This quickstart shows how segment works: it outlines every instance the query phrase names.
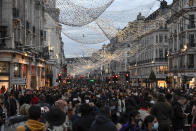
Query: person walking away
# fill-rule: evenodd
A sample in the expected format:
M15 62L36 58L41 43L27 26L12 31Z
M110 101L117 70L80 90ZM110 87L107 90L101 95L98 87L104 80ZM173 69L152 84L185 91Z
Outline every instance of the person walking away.
M185 119L187 115L185 114L182 108L182 107L186 102L186 98L184 96L180 96L176 102L175 102L173 106L173 110L174 114L172 122L173 128L175 131L183 131L183 130L185 123Z
M138 111L137 110L133 110L135 111L130 112L129 119L128 123L124 125L123 126L120 130L121 131L140 131L140 129L138 123L140 119L140 115Z
M41 113L41 108L40 106L32 105L29 109L29 117L28 121L27 121L25 126L18 126L16 131L46 131L46 127L45 129L44 123L38 122L40 121Z
M47 127L47 131L67 131L68 128L66 124L65 125L65 120L66 116L65 112L62 111L59 107L55 106L51 108L49 112L47 112L46 117L47 124L46 122Z
M81 114L81 118L80 118L73 123L72 127L73 131L89 131L90 128L92 123L94 120L94 116L92 114L92 109L89 104L83 104L79 107L81 108L79 109Z
M13 116L17 114L17 103L14 97L14 94L10 94L10 95L5 104L6 105L7 113L8 118L9 117Z
M117 131L117 129L115 125L110 119L111 115L111 111L109 107L102 107L100 110L100 112L96 117L91 126L90 131Z
M162 94L160 94L158 98L158 102L152 107L151 111L151 115L153 115L157 118L159 125L159 131L169 131L171 130L172 120L172 108L167 102L166 104L165 96Z

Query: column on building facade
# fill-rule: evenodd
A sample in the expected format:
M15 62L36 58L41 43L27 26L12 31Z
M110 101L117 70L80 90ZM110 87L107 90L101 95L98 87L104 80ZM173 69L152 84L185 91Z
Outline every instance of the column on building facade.
M155 63L156 53L156 49L153 45L153 60Z
M188 67L188 55L186 53L185 58L185 69L189 68Z
M14 62L10 62L10 80L9 89L10 91L13 87L12 80L14 77Z
M37 88L40 88L41 86L41 76L40 71L41 73L41 69L38 65L37 70L37 80L38 80L37 84Z
M37 89L37 84L38 80L37 73L37 63L36 61L35 70L35 84L33 88L36 89Z
M176 39L177 39L176 43L177 41L177 51L179 51L180 47L179 43L180 45L179 39L179 35L177 35ZM177 25L177 29L175 30L177 30L177 34L179 34L179 30Z
M32 72L32 68L31 61L29 61L29 65L27 67L27 88L30 88L28 89L33 88L31 86L31 82Z

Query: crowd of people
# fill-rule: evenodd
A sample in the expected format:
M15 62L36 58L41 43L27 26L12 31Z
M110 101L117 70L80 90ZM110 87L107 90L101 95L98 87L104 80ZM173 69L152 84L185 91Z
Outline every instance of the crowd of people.
M73 82L66 85L49 88L42 88L38 90L27 90L13 89L1 94L0 99L0 123L1 127L9 126L12 129L18 131L196 131L196 90L180 88L176 89L168 88L151 88L129 87L131 86L115 83L109 83L111 84L103 83L99 84L95 83L94 84ZM0 131L4 131L2 127Z

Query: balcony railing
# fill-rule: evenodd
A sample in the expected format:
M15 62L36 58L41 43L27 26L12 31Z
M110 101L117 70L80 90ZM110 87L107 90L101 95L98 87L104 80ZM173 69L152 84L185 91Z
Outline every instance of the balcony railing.
M188 29L194 29L195 28L195 24L190 24L189 26L188 24Z
M155 58L155 61L158 62L164 62L168 61L168 58Z
M188 69L190 69L194 68L194 64L189 64L188 67Z

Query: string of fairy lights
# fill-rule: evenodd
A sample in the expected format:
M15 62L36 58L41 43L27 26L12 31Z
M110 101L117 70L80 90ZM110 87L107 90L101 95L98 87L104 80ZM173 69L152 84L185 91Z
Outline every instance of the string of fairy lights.
M99 18L105 11L115 0L87 0L83 1L79 0L45 0L47 8L59 8L60 12L59 17L59 21L62 25L62 33L70 39L77 42L81 44L81 46L85 48L85 53L94 54L88 59L80 57L73 63L70 65L71 69L69 71L70 75L74 76L76 75L80 75L96 70L105 66L106 67L110 62L115 61L119 62L125 60L127 56L126 54L133 56L140 51L141 52L146 50L147 48L142 46L141 44L133 45L132 43L144 35L160 28L160 26L164 25L168 18L170 14L169 13L157 18L154 20L141 21L137 21L129 22L128 26L122 30L117 29L112 23L111 19L103 18ZM131 48L124 48L114 50L112 53L103 49L99 50L85 46L85 44L95 44L102 43L106 41L111 40L117 36L118 44L122 44L129 43ZM149 10L144 9L148 15L153 11L152 9L155 3L153 3ZM157 46L156 44L152 46Z

